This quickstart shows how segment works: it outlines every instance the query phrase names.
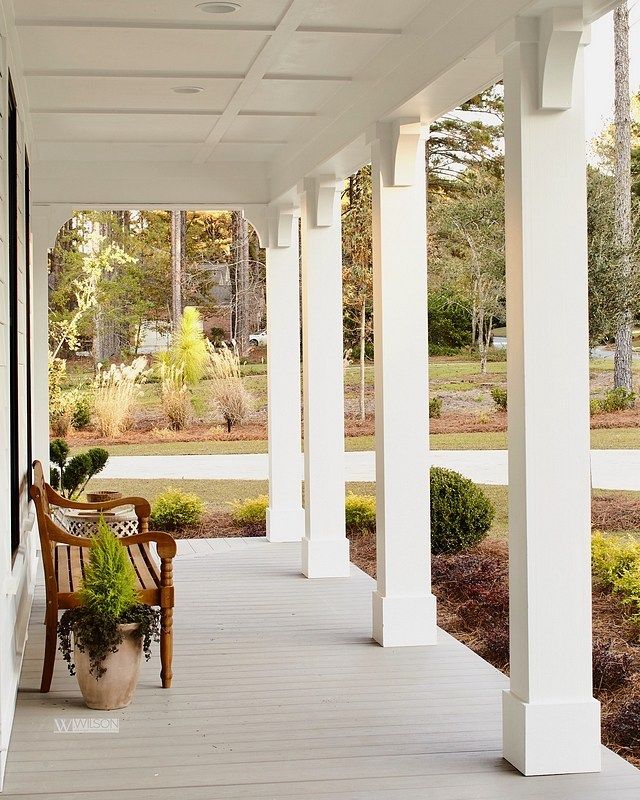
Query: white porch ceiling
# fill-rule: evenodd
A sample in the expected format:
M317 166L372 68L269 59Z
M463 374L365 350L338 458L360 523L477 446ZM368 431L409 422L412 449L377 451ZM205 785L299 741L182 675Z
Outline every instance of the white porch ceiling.
M57 175L63 167L79 176L92 165L95 179L97 164L112 179L108 164L148 163L157 177L160 163L199 165L213 174L223 162L233 162L236 169L263 173L262 190L255 203L282 196L304 174L332 170L347 173L367 160L364 133L371 122L396 114L418 114L428 121L499 77L501 64L494 54L493 34L514 15L542 4L514 0L239 0L241 8L230 14L206 14L196 7L198 0L13 0L14 19L8 23L23 75L13 77L30 110L27 122L36 145L33 157L35 178ZM613 4L611 0L588 0L587 14L595 17ZM104 203L133 202L131 195L119 201L105 183ZM199 94L176 94L173 87L202 86ZM220 196L220 204L234 199Z

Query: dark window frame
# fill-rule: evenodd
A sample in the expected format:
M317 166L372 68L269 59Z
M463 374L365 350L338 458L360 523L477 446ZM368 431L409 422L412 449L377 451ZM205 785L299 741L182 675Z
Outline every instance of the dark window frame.
M14 555L19 546L21 538L20 492L21 486L20 463L20 432L19 427L20 415L19 376L19 304L18 281L17 159L17 105L10 75L8 85L8 123L7 128L8 158L8 242L9 288L9 415L10 475L11 487L10 491L11 549Z
M30 186L30 165L27 151L25 147L24 156L24 238L25 260L25 338L26 352L25 356L26 362L26 416L27 436L26 463L29 489L32 484L33 440L33 429L32 396L33 391L32 376L32 270L31 247Z

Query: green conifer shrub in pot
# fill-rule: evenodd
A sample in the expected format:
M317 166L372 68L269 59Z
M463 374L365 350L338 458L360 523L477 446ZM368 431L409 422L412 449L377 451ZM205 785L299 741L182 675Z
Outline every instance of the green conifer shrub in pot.
M82 587L77 594L78 606L64 612L59 623L60 650L72 675L76 674L81 692L87 706L92 709L107 710L122 708L130 704L137 687L142 651L149 660L151 643L159 640L159 611L139 601L135 571L125 549L101 517L91 548Z

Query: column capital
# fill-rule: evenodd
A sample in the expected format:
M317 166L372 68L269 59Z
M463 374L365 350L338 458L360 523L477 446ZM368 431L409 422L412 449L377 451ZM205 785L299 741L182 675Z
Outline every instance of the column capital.
M34 237L38 239L37 247L44 245L47 249L52 248L55 244L56 238L60 229L73 215L73 206L62 204L51 204L33 203L31 210L32 229Z
M306 177L300 183L298 188L299 194L306 194L306 208L312 227L330 227L338 221L338 210L336 202L336 195L340 190L342 183L335 175L321 175L323 176Z
M573 82L578 48L590 43L590 26L584 23L582 4L553 7L535 16L515 17L496 34L496 52L503 56L517 46L529 44L538 45L538 101L540 110L567 110L573 106Z
M287 205L269 206L267 214L267 236L265 240L265 246L269 248L285 248L289 247L294 243L293 228L300 216L300 208L292 204Z
M418 117L411 117L376 123L368 132L367 139L368 143L379 147L380 165L385 186L393 187L412 186L416 178L416 161L418 157L420 146L424 144L429 134L429 126Z

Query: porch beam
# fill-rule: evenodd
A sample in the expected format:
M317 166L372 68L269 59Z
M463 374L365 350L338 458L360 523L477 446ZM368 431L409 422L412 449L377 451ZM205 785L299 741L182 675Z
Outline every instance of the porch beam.
M549 48L540 45L539 32L549 41L548 23L567 20L567 15L548 12L534 27L529 20L502 48L504 57L505 121L507 320L509 335L508 383L510 612L510 689L503 696L503 750L505 758L526 775L592 772L600 770L600 707L592 697L591 636L589 401L585 152L583 50L575 30L560 39L567 52L543 63ZM545 320L562 319L563 334L558 340ZM567 64L575 64L568 77ZM557 108L569 101L566 111Z
M305 521L301 492L301 446L300 307L299 232L299 209L278 207L268 210L268 237L266 253L266 282L268 347L267 368L268 406L269 502L267 513L267 539L272 542L299 541L304 537Z
M310 578L331 577L346 577L350 575L349 544L345 534L344 417L343 345L340 193L341 183L333 176L305 178L300 187L302 222L302 307L303 331L304 457L305 536L302 543L302 573Z
M373 230L376 447L377 587L373 595L373 638L385 647L435 644L437 639L436 602L430 588L428 365L425 142L426 132L418 118L379 124L372 133Z

